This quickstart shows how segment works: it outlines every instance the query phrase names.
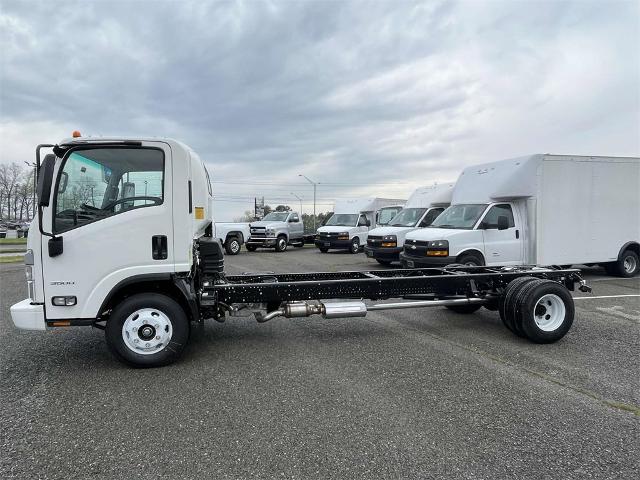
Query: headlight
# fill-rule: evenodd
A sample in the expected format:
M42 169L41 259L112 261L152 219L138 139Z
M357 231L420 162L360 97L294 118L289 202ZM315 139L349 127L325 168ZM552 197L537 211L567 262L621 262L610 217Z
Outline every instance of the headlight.
M33 279L33 267L30 265L26 265L25 268L25 272L26 280L28 281L32 281Z
M338 239L341 240L349 240L349 233L347 232L341 232L339 233L338 234Z
M449 245L448 241L444 240L438 240L436 241L431 241L427 242L427 247L426 256L440 256L442 257L449 256Z
M269 236L274 236L275 234L275 230L273 229L267 228L266 231L266 235Z
M383 236L381 246L384 247L396 247L397 245L397 236L395 235L386 235L388 236Z

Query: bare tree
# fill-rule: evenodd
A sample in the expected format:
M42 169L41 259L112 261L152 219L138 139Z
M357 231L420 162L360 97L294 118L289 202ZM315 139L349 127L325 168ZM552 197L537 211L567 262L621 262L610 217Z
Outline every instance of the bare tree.
M21 165L13 161L11 164L0 164L0 190L2 190L2 201L0 204L0 219L2 216L6 205L7 216L11 218L11 200L14 199L14 217L15 219L17 208L15 194L20 180L23 175L23 169Z

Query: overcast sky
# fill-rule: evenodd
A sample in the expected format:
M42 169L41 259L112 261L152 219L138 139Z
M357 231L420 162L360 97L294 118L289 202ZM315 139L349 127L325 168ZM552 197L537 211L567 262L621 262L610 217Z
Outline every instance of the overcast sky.
M31 160L37 143L56 142L78 129L85 135L142 135L169 136L186 142L206 160L213 176L217 219L228 220L251 207L253 195L264 195L268 203L299 205L292 192L303 198L305 211L311 211L312 188L298 174L304 174L319 183L319 211L330 210L333 199L372 195L406 198L414 187L454 179L466 165L533 153L640 155L640 1L561 2L352 2L242 2L168 1L24 2L0 0L0 142L0 162Z

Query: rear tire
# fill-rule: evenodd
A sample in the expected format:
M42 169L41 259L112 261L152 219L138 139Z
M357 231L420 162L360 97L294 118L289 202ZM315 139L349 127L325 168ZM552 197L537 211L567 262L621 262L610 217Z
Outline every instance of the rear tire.
M241 245L240 240L236 237L229 237L226 241L224 247L225 245L225 250L227 254L231 255L235 255L239 254L241 249Z
M279 235L276 240L275 251L278 252L282 252L286 251L287 247L287 240L286 236L282 235Z
M514 320L513 305L516 294L524 285L537 279L534 277L526 276L524 277L520 277L513 280L507 285L499 302L498 310L499 310L500 317L505 327L513 333L521 337L524 335L516 327Z
M255 252L257 250L257 246L248 244L245 244L245 248L250 252Z
M140 293L125 299L113 309L112 313L107 322L105 330L105 336L109 349L118 360L134 367L155 367L167 365L179 359L189 339L190 327L189 321L183 309L176 301L165 295L154 293Z
M356 254L359 252L360 248L359 238L357 237L355 237L351 242L349 250L351 254Z
M564 337L571 327L573 322L575 311L573 299L567 289L562 285L550 280L540 280L539 282L528 284L525 292L524 288L518 302L518 321L526 337L534 343L552 343Z
M625 250L618 261L606 265L605 268L609 274L625 278L629 278L634 276L640 272L640 261L637 253L631 250Z
M471 254L464 254L460 257L455 265L460 264L467 266L484 266L484 261L479 255L470 253Z

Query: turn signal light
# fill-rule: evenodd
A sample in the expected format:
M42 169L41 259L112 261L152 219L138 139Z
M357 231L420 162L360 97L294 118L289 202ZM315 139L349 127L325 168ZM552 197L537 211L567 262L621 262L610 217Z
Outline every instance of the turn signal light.
M385 247L396 247L397 245L397 243L395 242L384 242L380 244L382 245L380 246Z
M54 296L56 297L52 297L52 304L56 306L73 306L77 304L77 298L74 296Z
M448 256L448 250L427 250L426 255L427 256Z

